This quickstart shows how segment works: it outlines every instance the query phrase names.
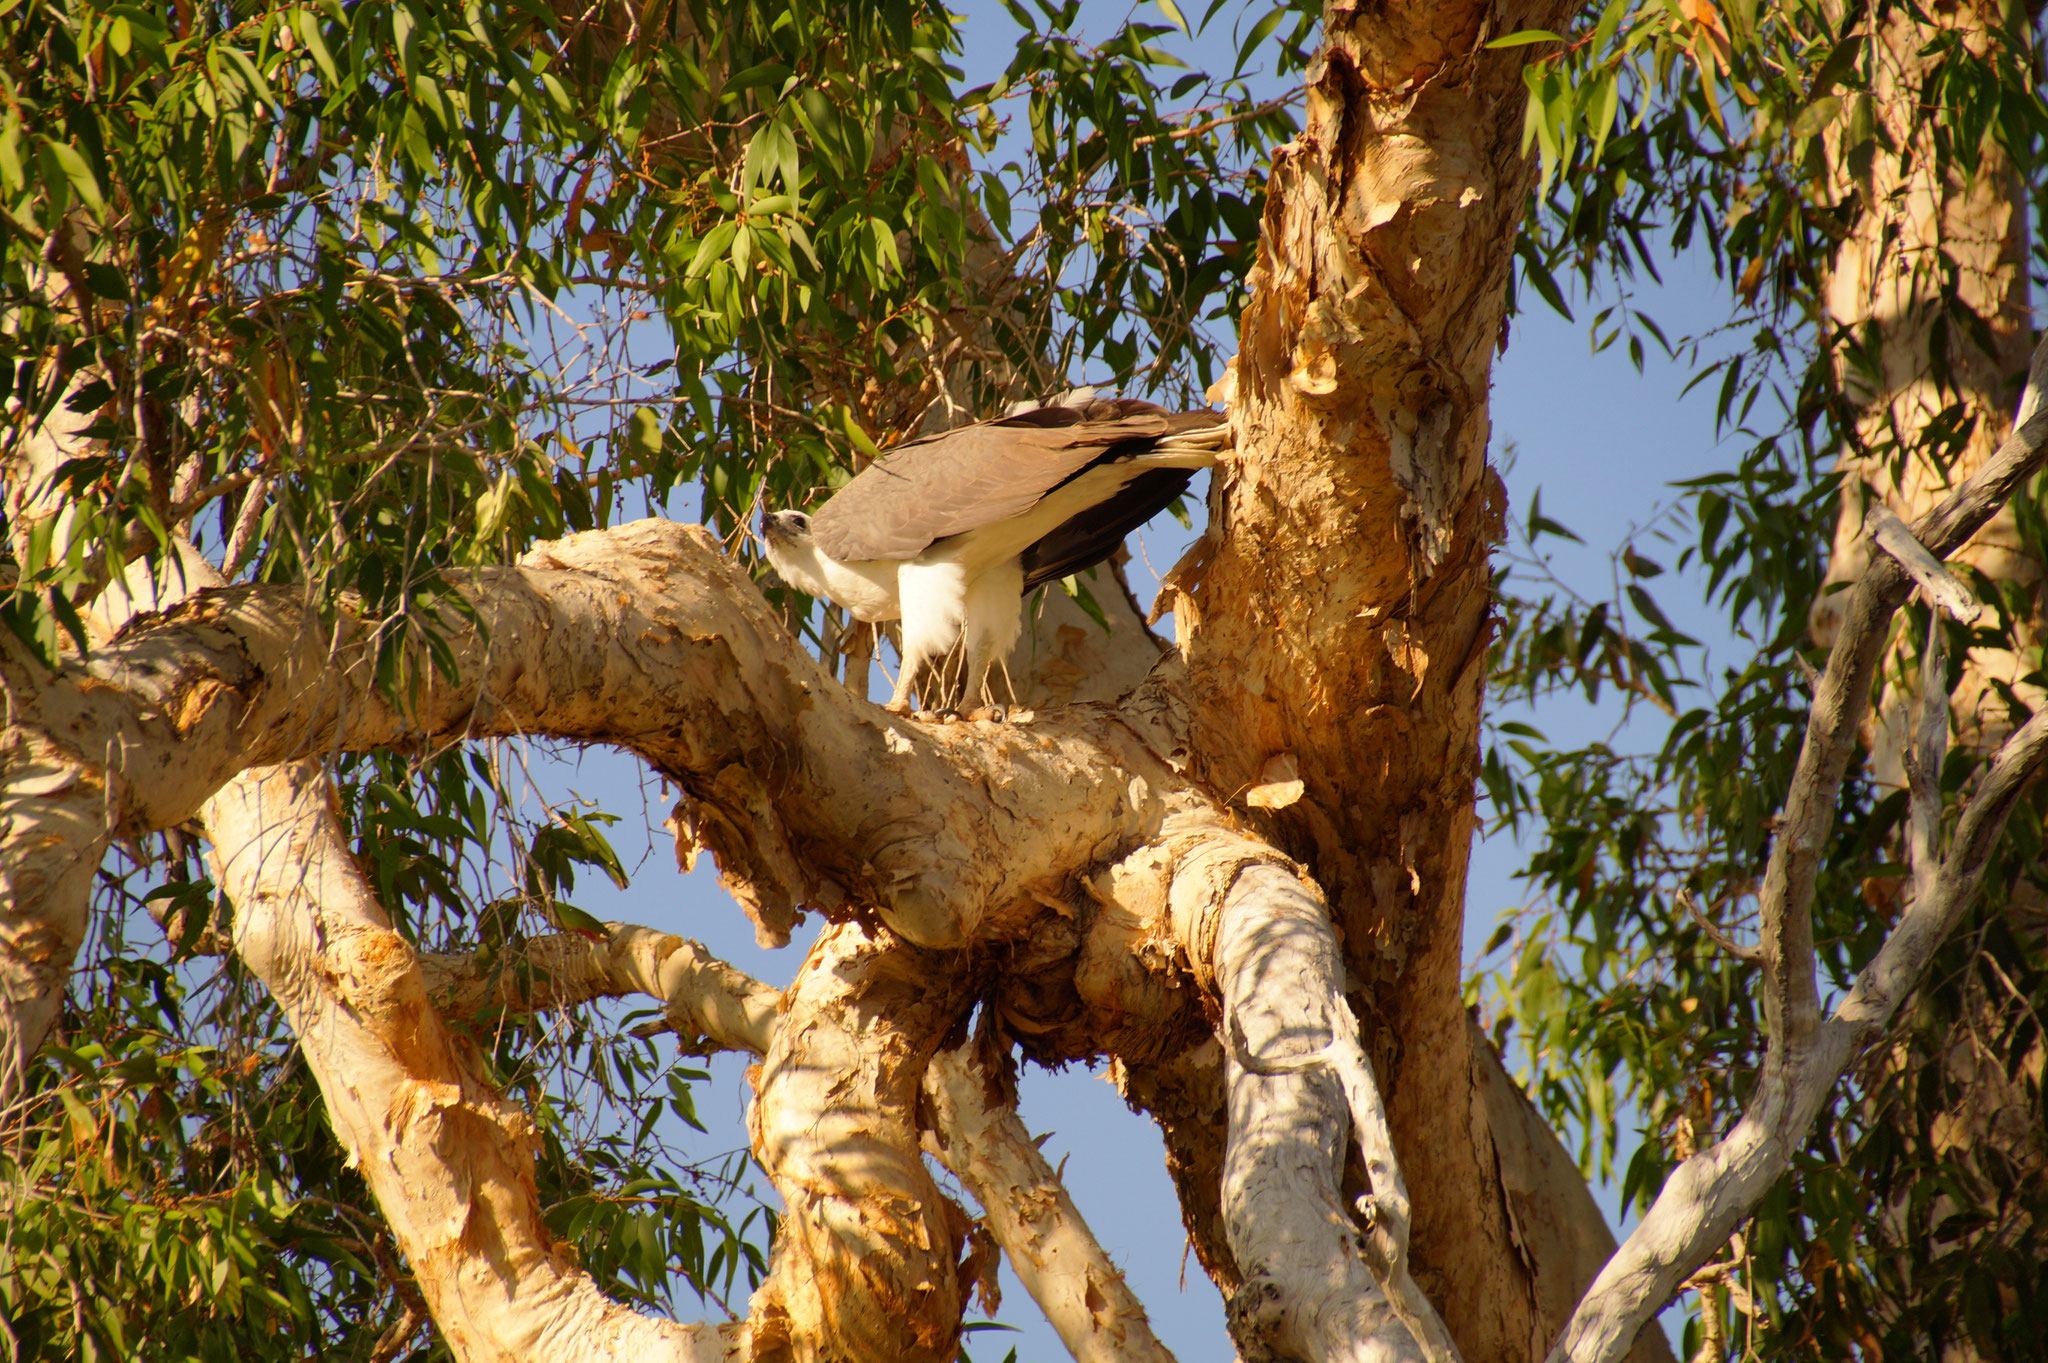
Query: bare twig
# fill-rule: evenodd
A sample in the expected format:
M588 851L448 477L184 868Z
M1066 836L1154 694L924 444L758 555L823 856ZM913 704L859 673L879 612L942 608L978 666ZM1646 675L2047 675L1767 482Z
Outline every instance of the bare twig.
M1680 902L1694 923L1717 946L1733 957L1746 963L1759 963L1763 957L1758 948L1738 943L1704 915L1690 891L1681 891L1679 895Z

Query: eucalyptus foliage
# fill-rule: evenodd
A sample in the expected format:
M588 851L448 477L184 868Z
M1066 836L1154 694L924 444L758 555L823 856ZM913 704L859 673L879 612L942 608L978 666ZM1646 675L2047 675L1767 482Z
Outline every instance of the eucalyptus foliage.
M1809 668L1823 657L1807 633L1839 511L1838 452L1897 467L1918 456L1944 469L1970 428L1959 398L1917 430L1859 428L1857 379L1876 370L1879 335L1830 321L1824 292L1841 245L1899 207L1875 193L1874 158L1931 157L1936 179L2011 171L2034 249L2024 267L2038 288L2046 276L2040 170L2048 122L2038 74L2039 20L2023 8L1962 12L1925 45L1912 144L1902 146L1873 106L1873 25L1933 15L1908 3L1612 3L1585 7L1567 35L1516 34L1504 42L1550 42L1529 68L1526 141L1544 172L1521 247L1522 285L1570 317L1563 279L1606 304L1589 322L1595 350L1623 344L1634 363L1687 363L1710 392L1733 466L1679 485L1677 507L1615 551L1612 583L1590 589L1547 572L1544 539L1575 534L1530 506L1500 587L1508 624L1496 656L1495 694L1554 705L1573 695L1629 714L1612 741L1560 750L1529 724L1499 725L1484 770L1494 820L1523 839L1533 905L1501 923L1492 974L1472 986L1523 1059L1530 1090L1560 1130L1580 1133L1587 1172L1619 1174L1624 1199L1644 1207L1677 1162L1724 1131L1750 1094L1765 1039L1756 969L1720 948L1701 920L1742 941L1806 720ZM2041 919L2038 797L1963 937L1946 948L1888 1045L1874 1049L1817 1124L1799 1166L1729 1248L1724 1275L1695 1302L1687 1352L1711 1338L1766 1358L1931 1357L1955 1347L2003 1358L2041 1357L2048 1309L2048 1193L2038 1058L2048 991L2048 923ZM1813 911L1826 984L1841 990L1883 939L1906 884L1899 846L1905 795L1853 767ZM1730 290L1731 322L1717 335L1672 339L1632 302L1632 282L1686 251L1706 253ZM1702 580L1745 657L1713 664L1657 603L1667 567ZM1976 577L1988 613L1977 627L1948 626L1950 660L2039 626L2032 587ZM1946 384L1951 346L1989 343L1950 272L1931 271L1933 374ZM1957 1142L1987 1090L2019 1095L1996 1140ZM2036 487L2015 507L2026 552L2042 562L2048 542ZM1940 778L1953 797L1985 754L1958 748ZM1988 1090L1955 1061L1959 1044L2012 1086ZM1621 1128L1640 1123L1645 1140L1618 1171ZM1916 606L1901 633L1925 638L1926 613Z

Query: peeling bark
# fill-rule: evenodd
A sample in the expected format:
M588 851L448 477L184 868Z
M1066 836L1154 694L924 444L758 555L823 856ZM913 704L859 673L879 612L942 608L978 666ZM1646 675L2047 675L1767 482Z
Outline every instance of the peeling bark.
M1525 50L1481 51L1491 34L1557 25L1562 8L1545 2L1365 11L1331 8L1327 45L1310 70L1308 122L1300 138L1278 152L1235 372L1236 456L1217 471L1202 555L1181 573L1178 604L1193 696L1196 770L1224 795L1282 786L1270 771L1297 772L1302 790L1260 816L1326 892L1363 999L1367 1050L1387 1089L1392 1132L1413 1194L1415 1275L1472 1359L1523 1358L1535 1328L1532 1288L1512 1238L1487 1132L1471 1119L1471 1054L1459 986L1463 888L1471 835L1488 609L1488 556L1503 510L1498 482L1485 466L1490 359L1501 338L1511 244L1534 170L1519 150Z
M450 1349L458 1359L701 1363L733 1357L740 1343L735 1327L687 1326L639 1315L605 1298L542 1226L532 1167L535 1134L526 1114L480 1079L475 1062L435 1013L414 951L394 930L348 853L325 774L303 762L237 777L207 804L212 864L217 881L236 904L235 950L281 1004L326 1100L338 1136L375 1195Z

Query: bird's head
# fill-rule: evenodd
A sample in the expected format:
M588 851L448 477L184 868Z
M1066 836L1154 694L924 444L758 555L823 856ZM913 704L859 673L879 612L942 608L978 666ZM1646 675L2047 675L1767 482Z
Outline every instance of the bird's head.
M810 518L806 513L794 510L764 511L761 518L762 535L772 550L779 546L791 546L809 542L811 533Z
M801 511L784 510L762 513L761 530L768 561L785 583L813 596L827 596L825 567L813 542L809 515Z

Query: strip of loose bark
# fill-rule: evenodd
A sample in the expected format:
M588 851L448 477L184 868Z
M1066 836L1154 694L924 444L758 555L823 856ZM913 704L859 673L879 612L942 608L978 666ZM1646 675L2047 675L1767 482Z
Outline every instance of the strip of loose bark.
M486 1085L433 1009L415 953L396 932L348 853L324 773L310 762L239 776L206 806L215 879L234 902L236 952L273 993L291 1023L352 1165L362 1172L410 1263L442 1337L458 1360L530 1359L538 1363L707 1363L734 1357L741 1344L738 1326L685 1325L640 1315L606 1298L549 1237L542 1225L532 1168L535 1134L524 1112Z
M1873 675L1894 615L1916 582L1893 557L1874 558L1853 592L1822 677L1759 897L1769 1040L1754 1096L1726 1137L1680 1164L1648 1213L1602 1270L1549 1354L1550 1363L1591 1363L1619 1358L1643 1325L1731 1234L1785 1171L1816 1114L1853 1053L1879 1033L1968 904L2013 803L2048 751L2048 721L2038 716L2007 740L1966 809L1930 893L1916 866L1914 902L1831 1016L1821 1018L1810 910L1817 873L1830 841L1841 782L1871 695ZM1955 552L2048 457L2048 333L2035 349L2016 427L1994 457L1912 527L1912 538L1936 557Z
M1066 1188L1030 1136L1013 1105L989 1099L989 1077L975 1058L973 1041L937 1055L926 1073L925 1090L935 1121L926 1145L980 1202L995 1240L1007 1253L1021 1280L1078 1363L1172 1363L1173 1355L1156 1339L1145 1311L1121 1273L1091 1233Z

